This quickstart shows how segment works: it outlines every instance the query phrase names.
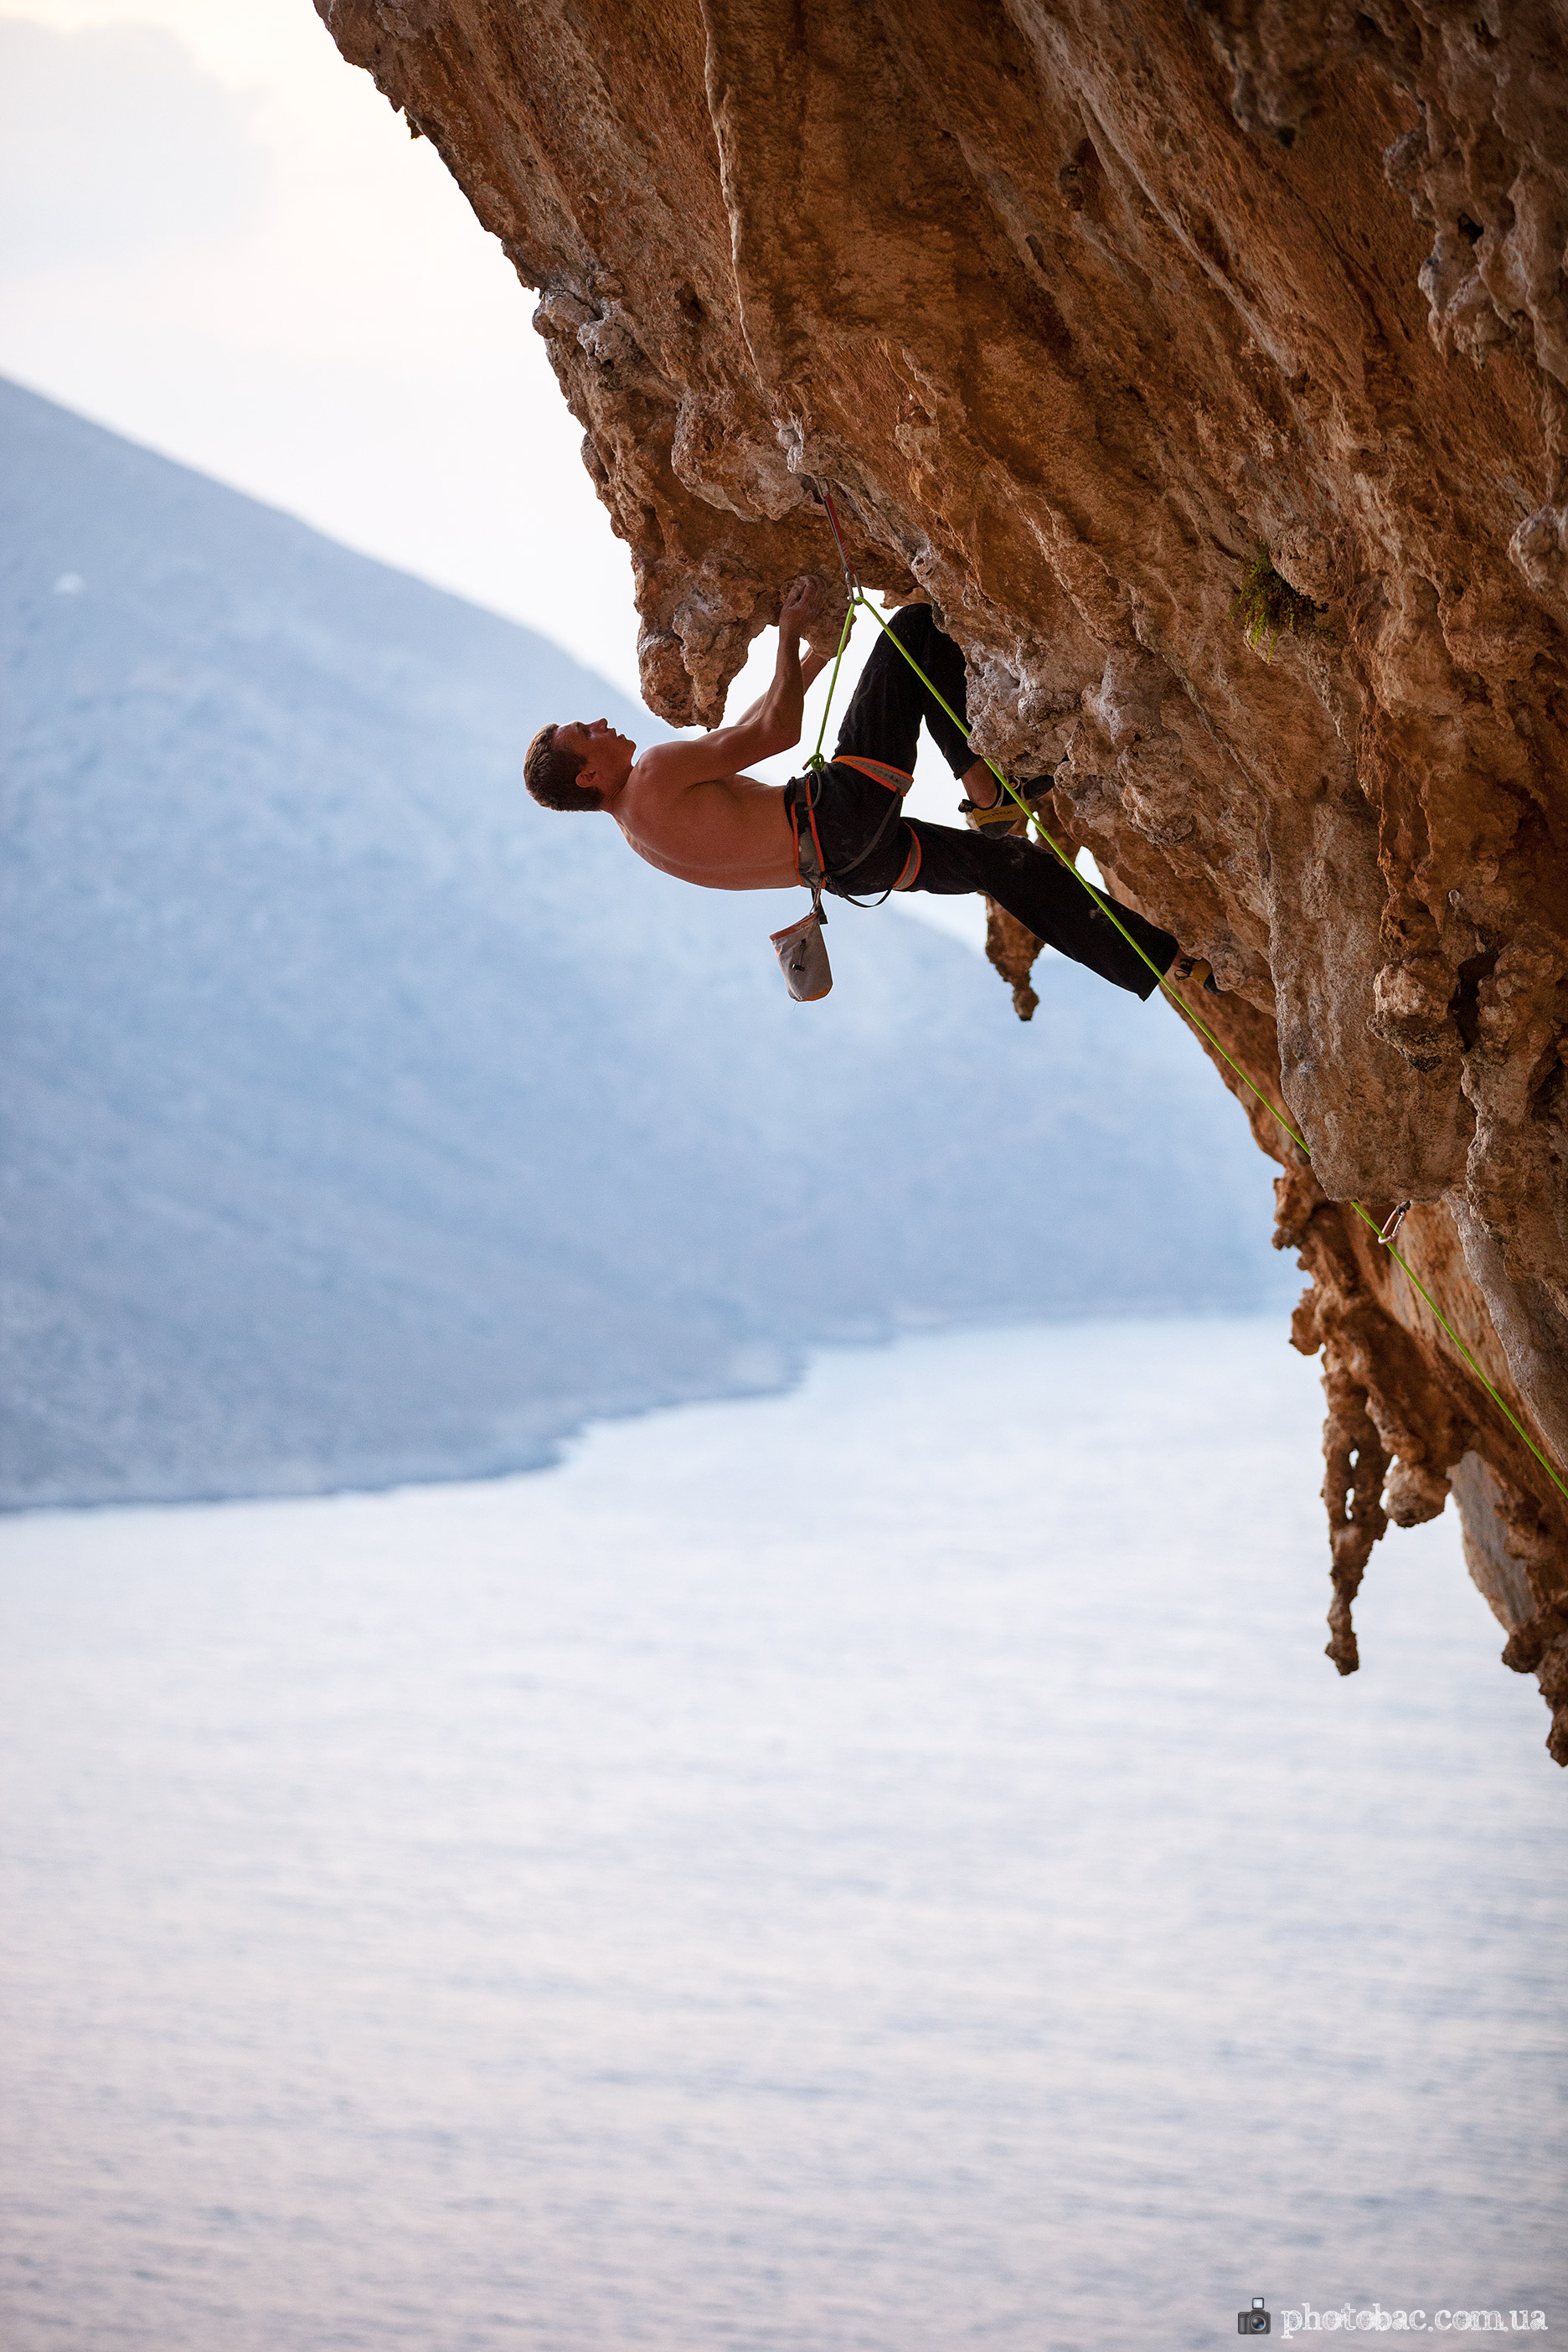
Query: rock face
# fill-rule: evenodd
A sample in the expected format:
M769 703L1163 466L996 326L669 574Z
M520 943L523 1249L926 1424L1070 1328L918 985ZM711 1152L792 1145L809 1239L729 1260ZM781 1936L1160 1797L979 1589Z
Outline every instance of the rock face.
M646 698L670 721L708 723L789 575L834 562L814 482L831 486L867 584L929 598L967 652L977 745L1026 774L1055 768L1055 828L1214 970L1224 995L1190 996L1232 1056L1287 1108L1310 1158L1252 1105L1258 1142L1281 1161L1279 1236L1313 1277L1293 1337L1324 1357L1335 1663L1356 1664L1349 1605L1374 1541L1458 1500L1473 1573L1554 1709L1552 1753L1568 1755L1568 11L1552 0L672 0L642 11L603 0L317 0L338 45L438 149L529 287L594 478L636 567ZM1381 1218L1407 1201L1402 1252L1531 1442L1501 1413L1350 1200Z

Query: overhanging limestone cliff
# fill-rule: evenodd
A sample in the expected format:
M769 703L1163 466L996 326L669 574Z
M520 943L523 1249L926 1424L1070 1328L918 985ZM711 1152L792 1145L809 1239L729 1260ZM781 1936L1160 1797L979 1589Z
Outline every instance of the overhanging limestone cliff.
M1255 1111L1258 1143L1280 1160L1279 1234L1312 1276L1294 1338L1324 1354L1335 1663L1354 1665L1349 1602L1377 1537L1458 1502L1472 1572L1554 1708L1552 1753L1568 1763L1568 1514L1563 1496L1344 1201L1414 1204L1401 1237L1413 1265L1515 1414L1558 1465L1568 1460L1568 12L1550 0L317 0L340 47L438 149L529 286L594 477L636 569L647 699L674 722L708 722L790 574L833 561L808 476L835 487L868 583L928 594L967 652L979 746L1030 772L1056 768L1055 822L1134 903L1212 961L1226 995L1202 1000L1227 1049L1288 1105L1311 1164ZM1243 575L1263 551L1309 625L1256 648L1236 610Z

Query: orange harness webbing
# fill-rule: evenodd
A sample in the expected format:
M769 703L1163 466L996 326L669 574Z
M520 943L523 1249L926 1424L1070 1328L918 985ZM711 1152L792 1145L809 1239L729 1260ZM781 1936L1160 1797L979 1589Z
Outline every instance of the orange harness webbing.
M912 775L891 765L855 755L839 754L830 764L850 767L858 771L887 789L903 796L912 786Z
M795 866L798 884L816 890L817 886L807 883L801 872L800 856L801 845L798 802L792 800L790 813L794 843ZM815 817L815 798L807 801L807 813L810 836L816 855L817 876L826 880L826 869Z

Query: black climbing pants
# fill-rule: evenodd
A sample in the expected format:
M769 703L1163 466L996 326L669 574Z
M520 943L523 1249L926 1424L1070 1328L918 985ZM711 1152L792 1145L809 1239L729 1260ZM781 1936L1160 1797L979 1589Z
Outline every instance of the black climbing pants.
M862 854L889 817L887 788L838 761L852 755L912 772L922 720L957 778L973 761L963 736L899 651L880 633L845 714L833 762L822 774L814 809L828 890L839 896L874 896L900 886L933 894L986 894L1037 937L1109 981L1145 1000L1157 985L1156 977L1100 909L1109 904L1162 974L1179 952L1175 938L1102 893L1092 894L1047 851L1023 839L900 819L886 826L868 856ZM895 614L890 628L954 711L966 719L964 667L961 649L941 631L929 606L910 605ZM807 776L791 787L805 831Z
M961 778L974 760L962 732L908 662L880 631L847 709L838 734L835 758L853 755L875 760L912 773L922 719L955 777ZM930 607L917 604L899 608L889 622L892 632L950 707L967 723L964 660L959 646L941 630Z

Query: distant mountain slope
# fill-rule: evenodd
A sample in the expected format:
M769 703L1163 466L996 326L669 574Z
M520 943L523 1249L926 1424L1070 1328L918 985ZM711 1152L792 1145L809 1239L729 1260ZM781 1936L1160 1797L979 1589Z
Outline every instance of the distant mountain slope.
M1173 1021L1050 961L1034 1027L1020 1029L995 979L963 949L891 913L834 912L835 995L809 1009L786 1000L764 936L780 901L692 893L637 865L601 821L545 815L521 791L521 749L545 715L603 710L635 730L648 722L542 638L335 546L307 529L11 386L0 386L5 685L0 988L4 1063L4 1502L22 1503L301 1489L532 1465L584 1416L779 1380L804 1342L925 1318L1252 1303L1270 1282L1258 1155Z

